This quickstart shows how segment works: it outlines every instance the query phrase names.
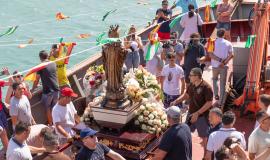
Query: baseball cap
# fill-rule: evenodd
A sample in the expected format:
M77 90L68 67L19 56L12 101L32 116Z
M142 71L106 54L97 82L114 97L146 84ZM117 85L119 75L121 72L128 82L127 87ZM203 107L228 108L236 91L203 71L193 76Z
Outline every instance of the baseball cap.
M172 106L166 109L166 113L169 117L174 118L179 118L181 114L181 111L179 107L175 106Z
M81 130L80 134L80 138L84 138L88 136L92 136L96 134L97 132L97 131L90 128L86 128L82 130Z
M202 76L202 70L199 68L193 68L190 72L190 74L200 76Z
M66 87L61 90L61 94L62 96L73 97L78 97L78 96L71 88L67 87Z

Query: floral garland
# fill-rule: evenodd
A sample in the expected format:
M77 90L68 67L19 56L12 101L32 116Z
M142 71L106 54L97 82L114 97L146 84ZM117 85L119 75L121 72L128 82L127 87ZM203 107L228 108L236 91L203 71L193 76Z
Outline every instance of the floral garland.
M163 99L163 94L160 86L155 76L150 73L143 68L137 68L139 69L130 70L130 72L125 75L123 80L124 84L126 87L126 92L127 94L132 100L137 101L143 100L141 99L143 98L147 98L152 95L159 98Z

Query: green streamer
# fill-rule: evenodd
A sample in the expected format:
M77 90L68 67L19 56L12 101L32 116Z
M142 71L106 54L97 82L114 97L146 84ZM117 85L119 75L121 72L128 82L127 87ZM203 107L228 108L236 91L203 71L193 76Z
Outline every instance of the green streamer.
M17 30L18 26L14 26L16 27L11 27L4 33L0 35L0 37L7 35L11 35L12 34Z
M108 11L104 16L103 15L102 21L106 21L105 20L108 16L109 15L112 13L113 13L118 10L116 9Z
M256 36L257 35L249 35L247 40L245 44L245 48L249 48L253 45L254 45L255 40Z
M217 0L215 0L211 2L210 6L211 8L215 8L217 5Z
M118 38L109 38L103 39L103 37L104 37L106 33L104 32L99 35L98 36L96 40L96 45L101 45L109 43L110 44L111 43L118 42L121 40Z
M184 14L183 12L182 14L181 14L176 17L170 22L169 27L172 29L178 22L179 24L179 22Z

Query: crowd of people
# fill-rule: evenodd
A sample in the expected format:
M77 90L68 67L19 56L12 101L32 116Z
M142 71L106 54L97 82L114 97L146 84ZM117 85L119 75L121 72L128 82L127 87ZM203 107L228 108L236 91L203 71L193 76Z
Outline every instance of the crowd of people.
M188 12L182 17L180 24L184 29L180 37L178 32L171 31L168 20L172 17L172 8L167 0L163 0L161 8L156 11L155 21L161 25L157 33L150 33L159 40L159 47L153 57L145 62L145 68L156 77L161 86L164 96L164 107L170 127L164 134L157 149L153 153L153 159L186 160L192 160L192 132L197 131L198 136L202 138L202 145L204 149L204 155L203 159L208 160L255 160L263 160L270 159L270 95L260 95L259 104L262 110L256 114L257 121L254 130L249 137L247 146L245 135L235 129L236 116L233 111L221 112L225 101L225 89L229 64L233 57L233 48L230 39L230 19L233 7L225 0L217 8L217 36L213 53L207 53L204 46L201 42L201 36L198 29L198 25L202 25L203 21L199 14L194 10L198 7L190 3L184 10ZM68 80L66 70L67 63L64 59L53 63L49 63L63 57L59 51L59 45L54 44L49 54L45 49L39 52L41 64L48 63L42 70L38 70L32 89L23 80L23 76L16 70L7 82L0 80L0 136L3 147L3 151L7 160L19 160L28 159L45 160L68 159L85 160L103 159L107 156L115 160L121 160L126 159L107 146L98 142L97 131L87 127L80 131L81 147L80 151L74 156L70 149L59 151L59 145L64 145L77 134L73 129L81 121L71 100L79 96L72 90ZM144 45L140 37L136 35L136 27L132 25L123 44L128 53L126 58L124 70L128 71L138 67L146 61L141 58L140 51L146 53L148 42ZM31 105L29 101L32 97L32 93L38 87L40 79L42 83L42 93L41 102L46 111L48 125L37 124L31 112ZM212 75L212 85L202 79L207 56L211 57ZM9 87L4 101L3 102L1 89L4 85ZM2 72L6 75L10 75L9 70L5 67ZM184 122L182 116L187 110L187 117ZM8 115L11 119L11 124L7 124Z

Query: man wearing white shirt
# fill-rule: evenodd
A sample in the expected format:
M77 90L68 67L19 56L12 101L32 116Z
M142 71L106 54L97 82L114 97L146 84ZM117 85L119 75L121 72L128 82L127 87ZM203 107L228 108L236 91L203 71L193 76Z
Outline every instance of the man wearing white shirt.
M211 60L213 79L213 87L214 95L216 100L219 100L219 104L222 105L224 100L225 90L226 81L227 77L228 66L227 65L229 62L233 57L233 48L231 42L228 41L224 39L225 31L224 29L221 29L217 31L217 37L218 37L215 41L215 46L214 53L209 55L211 55ZM218 79L220 75L220 87L218 87ZM221 91L218 93L219 89Z
M205 159L207 160L211 160L211 156L213 152L216 153L216 152L223 144L226 138L231 137L233 136L239 140L242 147L244 150L246 147L246 143L244 135L233 127L236 120L235 114L231 111L226 111L228 112L225 112L222 118L222 121L223 127L216 131L210 134L207 144L207 151Z
M169 54L168 52L167 58L169 62L169 64L165 65L162 70L161 75L161 83L164 94L164 107L167 108L171 105L169 104L178 98L178 97L184 93L185 89L184 72L182 68L183 67L181 67L175 63L176 58L176 54L174 52L170 52Z
M262 116L261 117L258 121L259 123L259 127L258 127L253 131L249 137L248 149L249 155L250 160L259 159L264 152L268 152L268 153L264 159L270 159L269 149L270 143L270 116L268 115L264 112L262 112Z
M76 97L79 96L75 93L73 91L71 88L66 87L61 90L61 94L57 104L54 107L52 111L53 123L55 125L57 134L59 135L60 139L66 139L70 138L74 135L75 135L74 131L72 129L79 121L79 117L77 114L77 112L72 102L71 103L72 97Z

